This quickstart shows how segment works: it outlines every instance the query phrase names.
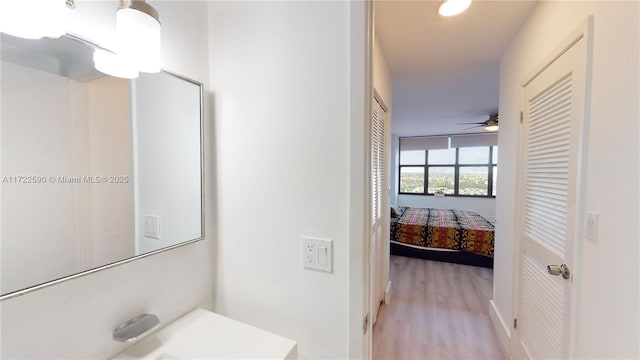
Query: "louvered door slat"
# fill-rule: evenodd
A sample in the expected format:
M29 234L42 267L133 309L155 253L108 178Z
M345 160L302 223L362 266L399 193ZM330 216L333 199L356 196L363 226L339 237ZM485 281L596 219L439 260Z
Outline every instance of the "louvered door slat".
M382 214L382 194L384 186L384 161L385 155L384 151L385 145L385 134L384 111L379 103L374 99L372 106L372 119L370 127L371 143L371 209L373 223L378 222Z
M538 326L524 326L522 336L528 340L528 350L534 359L555 359L561 352L561 338L553 335L562 332L562 323L557 320L562 318L562 308L556 305L563 302L562 282L557 278L550 278L544 270L546 265L540 263L532 256L525 254L523 258L523 286L521 300L524 310L521 315L522 322L528 324L534 323Z
M535 106L546 102L550 99L554 99L558 98L557 94L570 88L570 83L569 74L563 76L549 86L549 91L542 92L533 97L528 101Z
M565 125L559 124L548 123L544 126L540 126L530 133L531 136L545 136L552 133L561 132L569 130L568 125L564 124ZM566 113L560 112L557 114L555 114L557 118L562 118L566 116L570 116L570 110L565 109Z
M549 192L557 191L562 193L562 189L567 186L567 182L563 182L562 180L554 179L541 179L529 181L532 187L534 186L538 188L545 188Z
M539 152L553 150L560 151L569 147L569 133L557 132L552 135L553 136L549 136L538 138L532 138L530 143L528 149L531 153L535 154Z
M378 178L378 169L377 165L378 161L378 157L379 139L377 135L378 131L378 121L379 123L378 107L374 105L372 110L371 133L371 172L372 190L372 199L371 208L372 218L374 223L378 217L378 212L377 214L378 206L377 186Z
M530 189L526 190L535 194L541 193L550 194L555 194L561 196L565 194L563 190L567 185L567 183L560 180L554 179L536 179L528 182Z
M532 119L531 129L534 134L539 130L548 127L547 121L550 119L555 119L562 116L566 117L567 113L567 105L571 103L570 97L571 93L569 91L556 94L564 98L553 99L553 102L546 102L535 105L531 103L532 106L530 115L537 118Z
M554 208L559 207L559 209L564 209L566 205L566 194L562 194L560 190L554 190L555 192L550 192L543 188L541 189L535 189L527 190L527 195L532 196L531 204L535 204L539 205L543 207L549 207Z
M544 222L547 226L543 227L543 230L549 227L555 232L560 233L564 233L563 224L557 220L558 214L551 210L547 211L536 210L532 211L536 218L527 220L528 223L539 223ZM531 226L532 230L536 226Z
M562 253L565 247L566 231L561 230L566 228L566 202L568 191L568 181L565 187L559 184L550 192L547 187L540 186L529 180L526 184L526 231L533 234L542 232L548 235L534 240L544 244ZM527 139L527 178L534 180L539 179L544 181L550 173L556 174L556 179L568 180L568 163L570 155L570 131L561 131L545 137L529 135ZM571 108L571 78L570 74L535 98L530 102L529 125L532 132L537 128L548 126L560 126L569 129L571 117L565 115ZM535 227L543 227L553 217L553 225L542 230ZM543 161L538 157L541 152L547 156ZM554 118L553 113L562 115Z

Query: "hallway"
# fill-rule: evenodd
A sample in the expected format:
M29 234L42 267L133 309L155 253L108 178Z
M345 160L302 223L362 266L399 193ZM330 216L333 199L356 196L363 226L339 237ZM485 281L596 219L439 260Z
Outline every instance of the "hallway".
M373 335L373 359L506 359L493 330L493 326L489 317L489 302L492 292L492 270L478 267L446 263L396 256L390 256L390 277L392 284L390 305L381 305Z

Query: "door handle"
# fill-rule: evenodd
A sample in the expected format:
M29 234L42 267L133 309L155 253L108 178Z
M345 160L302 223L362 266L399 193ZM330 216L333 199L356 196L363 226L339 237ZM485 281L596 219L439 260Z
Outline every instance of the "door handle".
M560 276L561 274L564 279L569 279L571 275L569 267L565 264L560 264L562 265L548 265L547 267L548 273L555 276Z

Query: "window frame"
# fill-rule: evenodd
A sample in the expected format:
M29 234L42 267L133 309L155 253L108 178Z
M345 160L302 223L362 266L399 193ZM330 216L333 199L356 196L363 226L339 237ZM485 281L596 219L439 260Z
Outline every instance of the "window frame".
M436 196L436 193L429 193L428 178L429 180L429 168L442 167L454 168L454 194L446 194L443 196L452 197L487 198L494 198L497 196L493 192L493 169L498 167L497 161L494 161L494 149L497 145L487 146L489 149L488 163L472 164L460 163L460 148L455 148L455 163L451 164L439 164L429 165L429 150L425 150L425 163L421 165L420 164L402 165L402 151L399 151L398 172L398 195ZM460 171L461 168L476 167L487 169L487 195L468 195L459 193ZM401 187L401 182L402 168L423 168L424 171L423 186L424 191L422 193L416 192L402 192Z

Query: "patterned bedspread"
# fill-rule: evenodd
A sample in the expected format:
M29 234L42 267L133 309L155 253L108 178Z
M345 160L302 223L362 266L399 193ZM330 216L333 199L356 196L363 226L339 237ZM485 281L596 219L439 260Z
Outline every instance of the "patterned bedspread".
M494 249L494 226L480 215L474 212L459 210L423 208L400 208L404 211L400 217L391 219L391 240L423 247L440 248L464 251L486 256L493 257Z

